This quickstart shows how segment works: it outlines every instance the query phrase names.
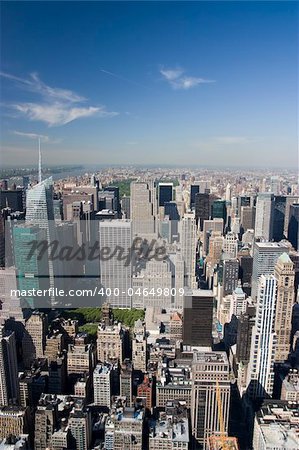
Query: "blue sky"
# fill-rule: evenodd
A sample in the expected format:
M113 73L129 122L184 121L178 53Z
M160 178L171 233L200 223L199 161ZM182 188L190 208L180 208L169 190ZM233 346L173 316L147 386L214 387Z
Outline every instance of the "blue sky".
M211 2L1 2L1 106L2 162L6 165L34 164L36 160L37 135L41 136L45 164L85 163L90 164L142 163L161 164L286 167L297 165L298 43L298 4L294 2Z

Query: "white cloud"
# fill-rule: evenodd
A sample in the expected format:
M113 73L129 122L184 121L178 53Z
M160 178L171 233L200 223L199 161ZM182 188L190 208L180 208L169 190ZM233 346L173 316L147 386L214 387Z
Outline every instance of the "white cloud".
M185 71L179 68L173 69L163 69L163 68L159 70L161 74L167 82L169 82L173 89L180 89L187 90L200 84L211 83L215 82L215 80L210 80L198 77L188 76L184 75Z
M243 144L248 143L252 140L251 139L245 136L219 136L214 138L215 141L221 144Z
M24 138L26 138L34 140L41 139L42 142L49 144L58 144L62 142L62 139L60 138L56 138L54 139L46 135L36 133L28 132L23 132L16 130L12 131L13 134Z
M26 138L35 140L40 139L45 142L49 142L49 136L35 133L22 132L20 131L14 130L13 133L14 134L18 136L24 137Z
M1 76L20 85L24 89L42 96L42 100L38 102L17 103L8 105L32 121L40 121L45 123L49 126L55 126L64 125L80 118L93 116L104 117L113 117L119 114L116 112L111 112L106 110L105 106L90 106L86 105L86 98L79 95L71 90L54 87L50 87L40 80L38 74L32 73L29 79L21 78L4 72L0 72Z

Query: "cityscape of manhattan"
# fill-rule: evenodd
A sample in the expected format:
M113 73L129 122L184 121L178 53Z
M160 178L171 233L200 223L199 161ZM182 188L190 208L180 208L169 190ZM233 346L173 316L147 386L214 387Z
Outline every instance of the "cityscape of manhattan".
M0 66L1 127L0 208L0 450L299 450L299 196L298 155L298 2L290 1L5 1L0 2L1 39Z

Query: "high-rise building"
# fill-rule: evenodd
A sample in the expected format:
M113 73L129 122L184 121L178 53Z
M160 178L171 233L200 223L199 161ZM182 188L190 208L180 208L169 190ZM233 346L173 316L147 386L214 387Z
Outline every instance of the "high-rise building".
M194 353L194 357L192 367L192 378L193 382L192 389L191 418L192 434L197 442L204 450L208 450L208 440L210 436L221 433L224 426L224 432L227 433L228 426L230 399L230 388L229 363L225 352L199 351Z
M286 237L288 234L288 230L290 215L290 209L291 205L296 204L298 204L299 200L299 196L292 196L288 195L286 198L285 211L284 234Z
M30 317L26 320L24 334L22 343L23 351L23 358L24 364L26 368L30 368L31 364L35 359L44 357L44 353L46 341L47 323L47 316L43 313L37 312L39 311L34 311Z
M154 236L155 230L154 203L153 204L152 192L150 189L149 184L144 182L131 182L130 206L130 210L132 223L132 231L133 237L136 236L143 237L150 236Z
M294 303L295 297L294 282L295 276L293 263L287 253L283 253L278 259L275 268L274 274L277 281L277 299L276 303L275 326L276 340L277 338L275 357L275 362L283 362L287 360L290 349L290 344L292 325L291 321L292 317L292 310Z
M13 227L13 244L14 260L16 269L18 289L27 294L25 297L29 307L34 308L37 298L30 294L33 289L39 289L44 290L50 287L48 276L49 276L49 269L48 256L46 252L40 259L37 251L30 255L31 243L34 242L41 242L47 239L47 235L44 229L40 229L38 226L32 225L18 224Z
M129 294L129 289L131 288L132 272L132 262L130 256L128 256L129 261L127 261L118 257L118 251L115 255L115 249L122 248L125 255L129 253L132 244L131 225L129 220L123 220L102 221L99 224L99 229L100 245L101 249L107 248L112 255L110 258L106 257L101 260L100 265L101 283L104 289L111 289L112 295L108 297L111 305L115 307L130 308L132 298Z
M182 257L184 261L185 271L185 285L193 289L196 287L196 280L195 276L196 260L197 238L196 225L195 217L194 213L186 213L183 218L181 222L181 235L180 239L181 245L181 251Z
M23 210L23 199L24 193L23 189L17 189L13 190L0 190L0 201L1 207L0 206L1 211L2 209L7 207L11 208L12 211L17 211L22 212Z
M239 263L237 259L225 259L222 263L222 277L223 291L223 295L225 296L229 294L232 294L233 292L236 288L238 284L239 270Z
M142 399L144 405L147 409L151 411L154 405L153 402L153 380L149 379L149 378L146 374L141 384L138 385L137 390L137 395L138 399Z
M158 190L159 207L164 207L165 203L167 202L171 202L173 199L173 183L159 183Z
M53 242L55 235L53 199L53 182L51 177L50 177L27 190L26 197L26 224L34 225L45 230L47 242ZM55 270L56 265L53 260L49 257L49 283L51 288L55 288L55 282L54 277L56 269ZM53 293L51 296L51 302L55 304L55 297ZM51 247L48 247L48 253L50 256Z
M134 325L132 344L132 361L134 370L139 370L145 373L147 369L147 342L145 329L145 325L141 320L137 320Z
M195 207L195 203L196 195L199 194L199 186L198 184L194 184L190 186L190 209L193 209Z
M2 324L0 327L0 406L5 406L11 403L17 403L19 399L18 369L17 360L17 356L15 336L14 332L10 331L6 331L4 326Z
M65 393L67 377L67 354L68 353L64 352L56 356L56 359L51 361L48 367L49 374L48 377L48 392L51 394L58 394Z
M275 316L276 300L277 282L274 275L262 275L259 280L257 300L256 322L252 330L252 335L249 368L247 375L247 392L250 398L264 398L272 395L274 379L274 369L275 347L276 338L275 333Z
M200 229L201 231L203 230L203 226L204 220L209 220L210 216L210 208L211 210L210 202L210 198L209 193L197 193L195 196L195 213L196 221L199 222Z
M113 368L111 364L107 363L98 363L94 370L93 375L94 399L94 404L98 406L104 406L110 408L111 404L111 400L112 388L111 384L112 372Z
M288 239L291 243L295 250L299 250L299 204L294 204L290 206L289 218L288 231Z
M283 239L284 235L285 212L286 202L286 197L284 196L275 195L274 199L273 220L273 233L272 237L274 241L278 242Z
M257 289L259 277L262 275L267 275L274 274L274 268L279 256L285 252L289 254L289 248L287 244L270 242L255 242L253 250L253 258L252 281L252 289L251 296L255 299L257 295Z
M133 405L133 367L132 363L129 359L125 359L121 365L120 376L120 393L121 397L125 397L126 399L126 403L128 407L132 407Z
M212 218L222 218L223 220L224 225L226 224L227 216L227 212L226 201L224 200L215 200L212 205Z
M79 450L85 450L90 448L92 436L92 428L91 413L88 409L78 408L74 407L70 413L68 423L68 427L70 432L71 438L72 448Z
M255 238L258 239L269 241L272 239L273 233L273 224L274 202L274 197L272 193L259 193L257 199L256 207L255 230Z
M51 445L51 441L52 435L57 425L58 417L58 407L59 401L56 396L43 395L40 400L35 413L35 417L34 450L47 450Z
M184 301L183 322L183 344L190 346L210 346L212 341L213 308L214 296L212 291L206 290L194 290L191 292L186 294Z
M105 427L105 448L108 450L143 450L144 448L143 444L144 424L144 409L139 407L131 408L124 406L122 402L117 399L115 405L113 405L110 416L107 419Z
M251 206L243 206L242 205L241 210L240 222L244 232L248 230L249 229L254 229L255 225L255 213L256 211L255 207Z
M131 218L130 211L130 206L131 200L129 196L123 196L121 200L121 208L123 216L121 216L125 219L129 219Z
M0 439L2 440L12 435L19 436L24 434L28 434L30 425L29 408L25 408L12 405L14 406L3 406L0 410Z
M102 324L98 326L97 337L97 360L101 362L106 362L118 360L122 362L123 358L124 336L125 332L121 325L111 325L109 326Z
M218 232L222 234L224 225L223 219L215 219L211 220L204 220L203 227L203 256L207 255L209 247L209 238L213 232Z

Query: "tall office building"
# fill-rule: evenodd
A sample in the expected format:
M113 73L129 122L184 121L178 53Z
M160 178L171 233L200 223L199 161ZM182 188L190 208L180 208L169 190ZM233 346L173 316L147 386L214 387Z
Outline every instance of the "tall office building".
M274 268L279 256L283 254L284 252L289 253L289 248L287 244L270 242L255 242L253 250L253 257L252 280L252 289L251 294L254 299L257 295L257 289L259 277L262 275L267 275L274 274Z
M133 405L133 367L132 363L129 359L125 359L123 363L121 364L120 375L120 396L126 398L126 403L128 407L132 407Z
M44 395L42 396L35 413L35 429L34 450L47 450L51 445L51 440L53 432L54 432L58 422L58 407L59 401L57 397Z
M93 375L94 399L94 404L98 406L106 407L110 408L111 404L112 386L111 387L112 381L111 383L112 373L112 365L108 363L98 363L94 370Z
M192 368L192 381L191 420L192 434L197 442L204 450L208 450L208 441L211 435L219 434L222 430L222 426L221 422L223 421L224 430L227 434L228 426L230 399L230 386L229 363L225 352L199 351L194 353Z
M203 226L204 220L209 220L210 218L210 197L209 193L197 193L195 196L195 213L196 221L199 222L199 226L201 231L203 230Z
M212 205L212 218L222 218L223 220L224 226L226 225L227 215L226 201L224 200L215 200Z
M31 364L35 359L44 357L44 353L46 341L47 323L47 316L43 313L37 312L33 312L31 316L26 320L24 334L22 343L24 364L26 368L30 368Z
M159 183L158 188L158 193L159 207L164 207L165 203L167 202L171 202L173 199L173 183Z
M13 405L6 406L0 408L0 440L6 439L10 436L20 436L29 433L30 421L30 415L29 408L25 408Z
M222 269L222 275L223 295L225 296L229 294L232 294L233 292L236 288L238 284L239 270L239 263L237 259L226 259L221 263Z
M295 278L294 265L287 253L283 253L278 259L275 268L275 272L274 274L277 281L277 296L275 322L275 331L277 340L275 356L275 362L283 362L287 360L290 349L290 344L292 324L291 322L292 316L292 310L294 303L295 297L294 282Z
M250 398L264 398L272 395L274 379L274 369L275 347L276 336L275 335L275 320L276 298L277 282L274 275L262 275L259 280L258 289L257 301L256 322L252 330L252 335L250 357L249 367L247 375L247 392Z
M51 177L50 177L27 190L26 197L26 224L34 225L45 230L47 242L52 242L55 237L55 229L53 201L53 182ZM49 269L49 286L54 289L55 285L55 279L56 265L50 257L48 265ZM51 294L51 300L52 304L55 304L55 298L54 294ZM48 248L48 255L51 251L51 247Z
M285 214L284 231L284 235L287 236L288 234L288 230L290 215L290 211L291 205L299 203L299 196L292 196L288 195L287 197L286 195Z
M214 219L212 220L204 220L203 227L203 256L206 256L208 252L209 246L209 239L212 233L215 232L220 233L222 236L224 224L223 219Z
M91 445L92 433L92 428L91 413L89 409L78 408L74 407L70 413L68 422L68 426L70 433L71 437L72 447L77 450L84 450L89 449Z
M213 310L214 295L212 291L206 290L194 290L189 293L187 293L184 300L183 323L183 344L190 346L211 346L212 338Z
M272 193L259 193L257 199L256 207L255 230L255 238L258 239L269 241L272 239L273 233L273 225L274 203L274 197Z
M37 251L30 256L31 242L40 242L48 239L45 230L41 229L37 226L33 225L18 224L13 227L13 245L14 261L16 269L17 281L18 289L27 293L26 297L24 296L30 308L35 308L37 299L32 295L30 295L33 289L39 289L44 290L50 287L48 276L49 276L49 264L47 256L47 251L39 260L39 252ZM47 306L45 301L45 307Z
M279 195L280 193L280 178L277 176L271 176L270 183L270 192L274 194L275 195Z
M256 208L252 206L241 206L241 211L240 222L244 232L248 230L249 229L254 229L255 225L255 218Z
M284 235L285 212L286 204L286 197L277 195L274 198L273 219L273 236L272 234L273 240L277 242L283 239Z
M137 320L134 325L133 333L132 346L132 361L134 370L139 370L145 373L147 369L147 343L145 325L141 320Z
M108 326L104 324L98 325L97 338L97 357L98 361L105 362L118 360L118 361L122 362L123 358L124 342L124 331L120 324L118 325L112 325Z
M104 289L111 289L112 295L108 298L111 305L115 307L130 308L132 298L128 294L132 279L132 261L130 257L128 261L118 258L118 252L110 258L101 259L100 265L101 283ZM121 248L124 249L123 255L128 255L132 244L131 225L130 220L113 220L111 221L101 221L99 225L100 249L109 248L112 255L116 248L117 249Z
M15 336L14 332L10 331L6 331L4 326L2 324L0 327L0 406L5 406L12 402L16 403L19 398L18 371L16 345Z
M196 195L199 194L199 186L198 184L194 184L190 186L190 209L193 209L195 207L195 203Z
M196 262L197 236L195 216L194 213L186 213L183 218L181 222L181 234L180 238L181 246L181 252L185 267L185 286L192 288L196 288L196 280L195 276Z
M154 205L152 195L149 185L145 182L131 182L130 207L130 211L132 223L132 230L133 236L145 237L149 235L153 236L155 232L155 228Z
M299 250L299 204L294 204L290 206L289 218L288 231L288 239L291 243L295 250Z

